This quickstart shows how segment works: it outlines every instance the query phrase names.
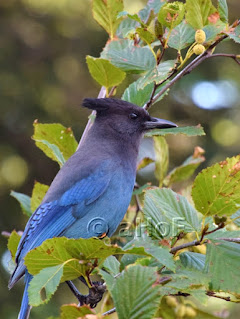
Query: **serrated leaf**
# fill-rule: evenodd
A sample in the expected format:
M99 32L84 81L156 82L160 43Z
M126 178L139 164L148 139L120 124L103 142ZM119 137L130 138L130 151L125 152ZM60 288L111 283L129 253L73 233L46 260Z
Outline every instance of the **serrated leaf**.
M134 33L135 33L135 30L140 24L136 22L137 21L131 19L127 17L120 23L116 32L116 35L120 38L126 38L129 34Z
M145 133L145 137L160 136L164 136L170 134L174 134L174 135L178 134L182 134L188 136L201 136L205 135L205 133L203 129L200 125L196 125L198 126L180 127L172 128L161 130L158 129L149 131L150 132Z
M228 33L229 37L235 41L236 43L240 43L240 25L238 26Z
M93 0L92 5L92 11L94 19L106 30L112 40L114 36L118 26L122 19L121 17L117 18L118 14L124 9L123 2L123 0Z
M117 258L113 256L109 256L104 262L102 265L102 268L106 269L109 273L113 275L117 275L120 271L120 263L117 259Z
M41 270L38 274L34 276L30 283L28 290L29 304L32 306L37 306L44 303L48 302L53 294L54 294L57 288L60 283L61 278L63 274L63 265L56 265L58 266L49 267Z
M142 47L134 46L134 41L126 39L114 40L108 43L101 54L101 57L110 61L114 65L126 72L130 72L139 73L149 70L153 69L156 64L156 61L152 53L148 47Z
M176 236L180 231L189 232L198 231L200 224L196 211L189 203L186 198L172 191L173 190L162 188L164 189L159 189L147 190L145 194L144 207L144 215L145 223L147 227L149 233L152 237L160 239L163 237Z
M32 192L31 203L31 209L33 212L38 208L42 201L46 193L49 188L49 186L44 184L38 183L40 182L35 182L34 187Z
M204 156L201 155L204 154L200 151L198 152L199 147L196 147L193 155L189 157L179 166L173 169L164 180L164 184L168 186L173 184L174 183L182 181L187 179L191 177L200 164L205 160Z
M119 85L124 79L126 75L127 74L120 69L113 65L107 60L100 58L94 58L90 56L87 56L86 59L89 71L91 75L100 85L105 87L108 88Z
M156 67L146 72L145 75L140 78L137 82L137 89L139 90L144 89L145 86L151 83L156 82L154 83L159 84L163 81L163 79L164 81L174 68L176 63L176 60L168 60L161 63Z
M202 29L205 25L209 24L208 17L215 12L216 12L216 10L212 4L211 0L186 0L186 20L193 28L198 29Z
M159 187L161 187L163 183L163 181L166 175L168 169L169 161L169 152L168 145L165 138L160 136L154 136L153 139L154 143L155 159L155 175L159 182Z
M9 238L8 239L8 243L7 245L8 249L11 253L12 259L15 260L15 256L17 251L18 245L21 237L14 229L11 234Z
M110 291L114 285L115 281L115 279L113 275L111 274L110 274L102 269L101 268L98 272L106 284L108 291Z
M205 267L205 272L209 273L211 277L210 290L219 291L224 291L232 293L240 293L240 279L239 275L240 269L240 262L239 264L240 256L240 245L236 243L229 242L223 241L211 240L211 243L207 244L206 262Z
M67 159L76 151L78 144L72 132L71 128L67 128L60 124L48 124L34 123L34 132L33 139L35 140L36 144L47 156L53 160L58 162L61 167Z
M195 41L194 35L195 37L195 31L190 25L185 22L187 21L182 21L178 26L173 29L170 35L168 42L169 47L173 48L177 50L181 50L187 47Z
M113 298L117 313L119 319L151 319L153 316L158 306L160 299L159 288L156 286L152 286L157 279L157 275L154 268L145 267L138 265L134 265L136 266L131 266L124 270L119 277L115 279L115 284L111 288L110 292Z
M228 8L227 1L225 0L218 0L218 12L220 16L221 21L225 22L223 23L228 23Z
M157 14L161 8L165 3L167 1L163 0L162 1L156 0L148 0L148 2L146 6L142 9L140 10L138 14L142 20L146 22L148 19L151 12Z
M89 306L85 305L80 307L75 304L68 304L66 305L62 305L61 308L61 314L60 319L79 319L84 317L89 314L90 315L95 315L95 313ZM91 319L94 319L94 317L91 317Z
M10 195L16 199L19 202L23 213L27 215L29 218L32 214L31 205L31 198L27 195L13 191L11 191Z
M172 30L174 28L183 20L185 12L185 9L184 4L178 1L174 1L176 2L168 3L167 3L163 6L161 8L158 15L158 21L163 25L167 27Z
M138 80L134 82L123 92L122 99L129 102L137 105L141 107L145 105L149 100L153 91L154 83L151 83L147 85L142 89L138 90L138 81L140 80ZM156 103L162 99L167 93L168 95L168 89L165 93L160 96L152 105ZM158 87L155 93L156 94L165 86L167 82L164 83Z
M132 20L134 20L134 21L139 23L139 24L144 26L144 24L140 17L136 14L130 14L126 11L123 11L119 13L118 16L119 17L126 17L126 16Z
M49 239L42 243L42 245L29 252L25 258L25 263L30 273L34 275L44 268L64 264L63 275L61 281L71 280L81 276L85 276L88 268L89 270L89 263L96 258L101 260L102 263L108 256L119 254L135 254L148 256L149 254L145 252L143 248L135 248L128 250L124 250L115 245L107 245L101 240L94 238L85 239L81 238L77 239L70 239L63 237L55 238Z
M195 291L195 293L200 290L201 292L203 288L207 289L208 287L209 280L210 276L206 273L203 273L203 271L199 271L194 269L189 269L185 268L181 265L177 270L178 271L174 274L170 274L169 277L169 282L168 282L161 287L161 290L162 294L166 295L171 294L175 294L179 292L193 294Z
M205 263L206 256L202 254L193 252L184 252L179 255L181 262L185 268L198 270L199 271L203 271Z
M216 215L221 216L225 215L230 216L239 209L240 205L240 199L239 195L240 189L240 156L235 156L237 157L228 158L224 161L216 164L201 171L196 178L193 185L192 194L193 199L196 209L200 212L205 216L209 216Z
M136 236L129 244L133 247L144 247L144 250L156 259L162 265L175 272L176 266L173 259L173 255L170 253L168 248L160 246L158 241L155 241L146 236L145 238Z

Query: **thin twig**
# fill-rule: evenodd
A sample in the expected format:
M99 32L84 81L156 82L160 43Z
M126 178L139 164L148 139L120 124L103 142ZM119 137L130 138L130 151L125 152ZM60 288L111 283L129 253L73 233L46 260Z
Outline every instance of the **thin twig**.
M194 240L194 241L182 244L178 246L174 247L170 250L170 253L174 253L178 251L179 250L181 250L189 247L196 246L200 245L207 242L207 240L203 242L202 242L199 240Z
M152 98L151 103L150 105L149 102L145 105L144 106L145 109L149 108L151 104L152 104L157 101L160 96L168 90L171 86L177 82L180 78L189 73L201 63L212 55L212 51L215 47L217 45L226 38L228 37L227 35L223 35L217 40L209 46L209 48L200 55L198 56L193 60L181 71L168 83Z
M221 53L217 53L215 54L211 54L213 55L209 56L209 58L220 57L227 57L232 58L239 66L240 64L240 57L239 55L229 54Z
M102 316L106 316L111 314L115 312L116 312L116 308L115 307L111 309L102 314Z

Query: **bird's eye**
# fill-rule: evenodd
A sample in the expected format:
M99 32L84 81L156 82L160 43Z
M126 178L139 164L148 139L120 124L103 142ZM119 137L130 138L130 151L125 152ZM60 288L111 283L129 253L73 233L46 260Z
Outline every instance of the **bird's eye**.
M131 113L129 116L130 119L134 120L138 118L138 114L134 113Z

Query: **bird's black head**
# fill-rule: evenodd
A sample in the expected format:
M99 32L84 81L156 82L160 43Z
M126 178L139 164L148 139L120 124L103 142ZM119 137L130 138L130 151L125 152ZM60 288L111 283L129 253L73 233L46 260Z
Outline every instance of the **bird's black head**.
M157 128L161 129L173 127L176 127L177 125L169 121L161 119L151 117L146 110L140 107L128 102L122 100L109 98L93 99L95 98L87 98L83 100L83 106L96 111L96 120L100 125L100 123L106 127L110 127L114 133L116 132L122 135L124 134L133 136L134 135L140 135L148 130Z

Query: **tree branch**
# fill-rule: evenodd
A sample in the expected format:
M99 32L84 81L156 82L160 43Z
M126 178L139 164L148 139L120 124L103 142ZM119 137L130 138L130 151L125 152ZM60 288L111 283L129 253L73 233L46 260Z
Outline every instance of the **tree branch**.
M217 53L215 54L211 54L213 55L209 56L209 58L220 57L227 57L232 58L239 66L240 64L240 62L239 58L240 60L240 55L229 54L221 53Z
M205 50L202 54L198 56L193 60L181 71L168 83L159 92L144 105L143 109L148 109L153 103L157 101L160 96L164 93L172 86L181 78L187 74L188 74L201 63L205 60L211 57L212 57L212 50L222 41L229 36L223 35L213 43L209 46L209 48ZM170 77L175 73L171 74L170 75L166 80L170 78Z
M111 314L115 312L116 312L116 308L115 307L111 309L102 314L102 316L106 316Z

